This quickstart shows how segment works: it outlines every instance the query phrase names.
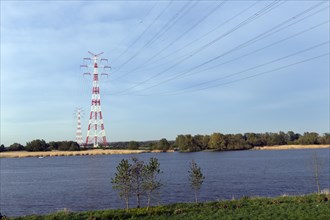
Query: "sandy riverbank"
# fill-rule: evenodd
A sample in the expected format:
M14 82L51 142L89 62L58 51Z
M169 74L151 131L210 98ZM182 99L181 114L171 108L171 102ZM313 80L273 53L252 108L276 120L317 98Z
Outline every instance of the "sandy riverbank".
M34 157L42 157L63 156L75 156L94 155L101 155L122 154L130 154L151 153L157 153L162 151L156 150L151 151L149 150L114 150L104 149L106 150L100 149L91 149L93 150L72 151L56 151L36 152L19 151L11 152L1 152L0 154L0 158L13 158Z
M259 147L255 147L251 150L282 150L299 149L313 149L326 148L330 148L330 145L277 145L275 146L269 146Z

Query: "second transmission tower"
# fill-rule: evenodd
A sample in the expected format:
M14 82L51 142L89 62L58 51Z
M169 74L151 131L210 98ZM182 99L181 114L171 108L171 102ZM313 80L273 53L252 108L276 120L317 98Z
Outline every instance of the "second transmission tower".
M83 140L82 136L81 123L82 109L78 108L77 108L74 113L77 118L77 122L76 137L76 141L81 147L83 144Z

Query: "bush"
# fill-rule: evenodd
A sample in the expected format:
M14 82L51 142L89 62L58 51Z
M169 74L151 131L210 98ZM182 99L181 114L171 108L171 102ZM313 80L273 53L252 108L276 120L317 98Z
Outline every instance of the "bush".
M18 143L15 143L11 145L7 148L7 151L21 151L25 150L24 146Z
M27 142L25 150L26 149L28 151L48 151L49 145L43 140L35 139L37 140L30 141L32 142Z
M73 141L61 141L63 142L58 142L58 150L63 151L80 151L80 147L78 143Z
M138 150L139 148L139 143L135 141L130 141L128 145L128 149L133 150Z

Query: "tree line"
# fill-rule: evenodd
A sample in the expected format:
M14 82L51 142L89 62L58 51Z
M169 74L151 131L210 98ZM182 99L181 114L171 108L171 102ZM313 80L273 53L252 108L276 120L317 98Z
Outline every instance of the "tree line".
M268 132L264 133L227 134L218 133L218 132L208 135L199 135L184 134L178 135L174 141L168 140L164 138L157 141L138 141L114 142L108 143L108 146L100 146L100 148L121 149L138 150L136 149L151 150L159 150L163 151L172 150L178 150L182 152L193 152L205 150L225 151L230 150L246 150L255 147L282 145L289 145L296 144L300 145L323 144L330 144L330 133L326 133L321 135L315 132L306 132L303 134L296 133L292 131L286 132L287 133L281 131L277 133ZM52 141L47 143L43 140L36 139L30 142L27 142L25 146L18 143L14 143L8 147L1 145L0 148L0 152L5 151L49 151L53 150L74 151L81 150L81 148L92 148L92 146L81 146L73 141Z
M9 151L50 151L54 150L67 151L79 151L80 147L78 143L73 141L52 141L48 143L43 140L37 139L30 142L27 142L25 146L21 145L23 144L15 143L12 144L8 147L4 147L4 145L0 145L0 152Z
M234 134L230 134L214 133L210 135L197 135L193 136L189 134L183 135L178 135L173 146L182 152L193 152L205 150L225 151L232 150L245 150L250 149L254 147L273 146L278 145L290 145L294 144L301 145L324 144L330 144L330 133L326 133L322 136L315 132L305 132L303 135L290 131L286 133L282 132L274 133L256 133Z

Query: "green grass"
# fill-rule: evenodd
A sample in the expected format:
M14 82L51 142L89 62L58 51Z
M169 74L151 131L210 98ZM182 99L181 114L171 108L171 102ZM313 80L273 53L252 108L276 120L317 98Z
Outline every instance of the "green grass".
M13 218L19 220L79 220L83 219L92 220L119 219L175 219L180 220L185 219L189 220L194 219L252 219L302 219L322 219L326 220L330 219L330 195L320 194L312 194L303 196L286 196L274 198L244 198L237 200L200 203L196 204L192 203L181 203L152 207L148 210L145 208L131 209L127 212L124 210L106 210L96 211L74 212L64 211L42 216L35 215Z

